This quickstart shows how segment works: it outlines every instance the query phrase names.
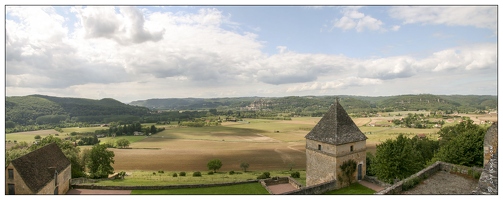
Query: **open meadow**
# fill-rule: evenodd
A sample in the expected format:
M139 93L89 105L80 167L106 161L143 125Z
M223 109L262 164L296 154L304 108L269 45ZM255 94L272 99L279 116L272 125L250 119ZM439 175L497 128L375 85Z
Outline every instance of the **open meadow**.
M128 139L131 143L128 149L111 149L115 154L115 162L113 166L116 171L156 171L160 170L169 171L199 171L204 172L208 171L206 164L210 159L220 159L223 165L220 171L242 171L240 164L244 162L249 163L249 171L279 170L289 170L292 166L294 170L304 170L306 165L305 144L304 136L313 128L321 117L298 117L291 120L278 120L248 119L238 122L224 122L221 126L203 127L180 127L172 125L158 125L167 129L152 136L124 136L113 138L100 138L101 143L114 143L117 139L124 138ZM439 128L426 129L368 126L371 122L387 121L389 117L385 115L380 115L384 117L360 118L354 118L355 122L368 138L367 143L367 151L375 154L375 146L383 141L397 137L399 133L403 133L407 136L412 137L418 134L425 134L428 138L436 139ZM30 144L34 141L34 136L39 135L43 137L58 134L55 130L36 131L6 134L6 149L14 145L13 140L19 142L24 141ZM56 137L63 138L71 132L87 132L92 131L98 127L90 129L86 128L66 128ZM497 121L497 115L469 115L473 119ZM90 148L90 146L83 146L80 148Z

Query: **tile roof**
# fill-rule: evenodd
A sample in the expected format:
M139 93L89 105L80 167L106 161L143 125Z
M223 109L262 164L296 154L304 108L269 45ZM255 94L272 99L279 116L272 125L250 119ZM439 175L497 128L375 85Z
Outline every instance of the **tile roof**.
M321 119L318 123L305 137L307 139L318 141L326 143L338 145L366 140L367 138L360 130L349 116L344 109L339 103L337 98L334 105L333 103L327 112Z
M13 166L14 166L26 185L30 188L33 193L36 193L54 179L54 171L50 168L54 168L60 173L70 165L70 161L66 157L61 150L55 143L51 143L41 148L36 150L16 159L11 162Z

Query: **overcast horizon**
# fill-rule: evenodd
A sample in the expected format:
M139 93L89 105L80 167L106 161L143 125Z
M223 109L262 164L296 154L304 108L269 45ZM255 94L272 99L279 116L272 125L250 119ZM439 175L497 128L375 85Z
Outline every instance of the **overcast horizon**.
M457 95L497 95L497 6L129 6L6 6L5 39L5 96L42 95L96 99L113 98L125 103L139 100L169 98L189 98L315 96L333 95L384 96L411 94Z

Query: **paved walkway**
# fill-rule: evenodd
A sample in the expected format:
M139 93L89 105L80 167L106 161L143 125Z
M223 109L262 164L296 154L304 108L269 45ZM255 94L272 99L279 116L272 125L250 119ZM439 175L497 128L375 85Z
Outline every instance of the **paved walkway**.
M385 189L385 188L373 183L368 182L363 180L361 180L357 182L361 183L360 184L377 192L381 191L381 190Z
M267 186L270 192L271 190L272 194L280 194L291 191L298 190L294 186L289 183L285 183L283 184L279 184L275 185Z
M71 189L65 194L70 195L109 195L107 194L114 195L129 195L131 192L131 190L104 190L78 189Z

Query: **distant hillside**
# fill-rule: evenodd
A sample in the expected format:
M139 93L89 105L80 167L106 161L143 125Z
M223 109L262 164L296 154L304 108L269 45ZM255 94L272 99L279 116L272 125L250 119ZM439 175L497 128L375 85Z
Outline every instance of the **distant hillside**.
M149 108L153 109L166 110L193 110L210 109L214 109L220 107L229 107L233 108L238 107L243 107L248 105L255 100L260 99L259 97L238 97L236 98L180 98L153 99L143 100L139 100L129 103L129 105L140 106Z
M225 109L246 110L269 110L282 112L311 111L311 112L322 111L330 106L335 100L336 96L291 96L287 97L253 97L231 98L214 98L210 99L182 98L153 99L130 102L130 105L135 105L147 107L152 109L181 110L192 110L217 109L221 110ZM467 112L473 112L478 110L497 109L497 96L463 95L441 95L421 94L419 95L407 95L374 97L341 95L339 97L342 104L348 112L398 111L407 110L437 110Z
M11 121L19 125L33 124L38 121L41 122L49 122L52 120L68 120L90 122L99 122L108 117L117 116L142 116L148 114L149 110L148 108L128 105L113 99L107 98L99 100L95 100L79 98L66 98L38 95L29 95L31 96L13 97L6 97L6 121Z

